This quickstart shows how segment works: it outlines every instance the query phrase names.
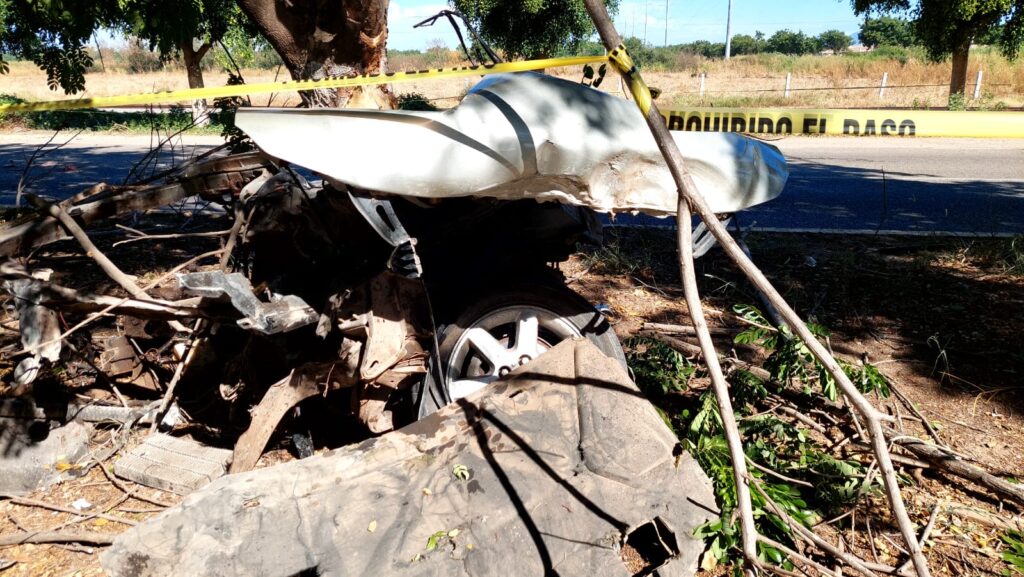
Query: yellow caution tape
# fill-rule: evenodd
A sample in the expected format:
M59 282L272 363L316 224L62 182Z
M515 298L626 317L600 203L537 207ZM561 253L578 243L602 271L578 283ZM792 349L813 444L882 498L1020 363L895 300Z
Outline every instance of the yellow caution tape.
M614 65L621 75L629 80L629 87L635 101L642 112L645 116L648 114L653 100L651 92L640 75L634 62L628 52L624 44L619 44L619 46L611 51L608 55L608 60Z
M660 110L670 131L741 132L779 135L786 134L811 134L873 136L905 136L1004 138L1024 138L1024 112L931 111L892 109L754 109L724 108L692 108L694 109Z
M608 55L567 57L458 67L337 77L320 80L289 81L238 85L116 96L73 99L0 105L0 113L82 109L137 105L150 105L250 95L283 91L340 88L415 81L427 79L454 78L501 73L507 73L595 63L608 61Z

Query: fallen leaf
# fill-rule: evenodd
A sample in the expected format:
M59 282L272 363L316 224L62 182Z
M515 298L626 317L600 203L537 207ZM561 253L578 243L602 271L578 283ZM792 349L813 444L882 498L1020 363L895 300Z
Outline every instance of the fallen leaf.
M368 532L372 533L376 530L377 526L377 522L376 520L372 520L369 524L367 528Z

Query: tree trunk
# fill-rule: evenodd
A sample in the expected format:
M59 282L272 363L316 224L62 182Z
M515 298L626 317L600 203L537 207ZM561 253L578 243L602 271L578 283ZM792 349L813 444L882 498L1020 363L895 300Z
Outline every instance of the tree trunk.
M294 80L321 79L334 76L386 72L387 15L389 0L294 0L287 2L272 0L236 0L241 9L261 31L280 56ZM355 106L394 109L395 99L385 84L372 87L344 89L324 89L300 92L304 105L308 107L330 107Z
M180 46L184 61L190 89L204 88L204 81L201 61L211 47L210 43L205 43L196 50L191 39ZM209 123L209 119L207 102L203 99L193 101L192 108L192 120L197 125L205 125Z
M970 41L966 45L959 47L953 51L952 58L952 69L949 92L951 97L955 94L963 95L966 89Z

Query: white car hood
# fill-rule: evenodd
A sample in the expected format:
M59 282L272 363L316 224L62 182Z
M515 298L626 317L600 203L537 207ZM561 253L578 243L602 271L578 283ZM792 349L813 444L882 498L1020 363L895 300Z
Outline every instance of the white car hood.
M267 155L313 170L332 182L384 193L425 198L480 196L508 199L532 198L585 206L601 212L642 212L654 215L675 214L677 201L675 184L642 116L634 104L580 84L540 74L524 73L491 76L478 83L457 107L441 112L381 111L342 109L240 108L235 121ZM695 184L716 213L734 212L772 199L781 192L789 172L784 158L775 147L737 134L673 132Z

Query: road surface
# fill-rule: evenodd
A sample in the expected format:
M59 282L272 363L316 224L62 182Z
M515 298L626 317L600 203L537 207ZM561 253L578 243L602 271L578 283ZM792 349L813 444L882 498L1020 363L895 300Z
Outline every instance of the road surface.
M791 162L791 175L783 194L776 200L742 213L741 222L762 230L876 232L910 234L1003 235L1024 234L1024 140L999 140L932 138L789 137L775 142ZM26 179L27 189L62 199L100 181L122 183L130 167L144 157L150 146L150 136L83 133L60 149L38 155ZM50 137L51 133L0 134L0 204L12 204L27 158ZM200 152L221 143L217 136L188 137L174 151L175 159ZM666 225L672 221L642 218L620 218L617 222ZM56 145L69 138L62 135L53 140ZM170 153L160 157L164 164L171 160Z

